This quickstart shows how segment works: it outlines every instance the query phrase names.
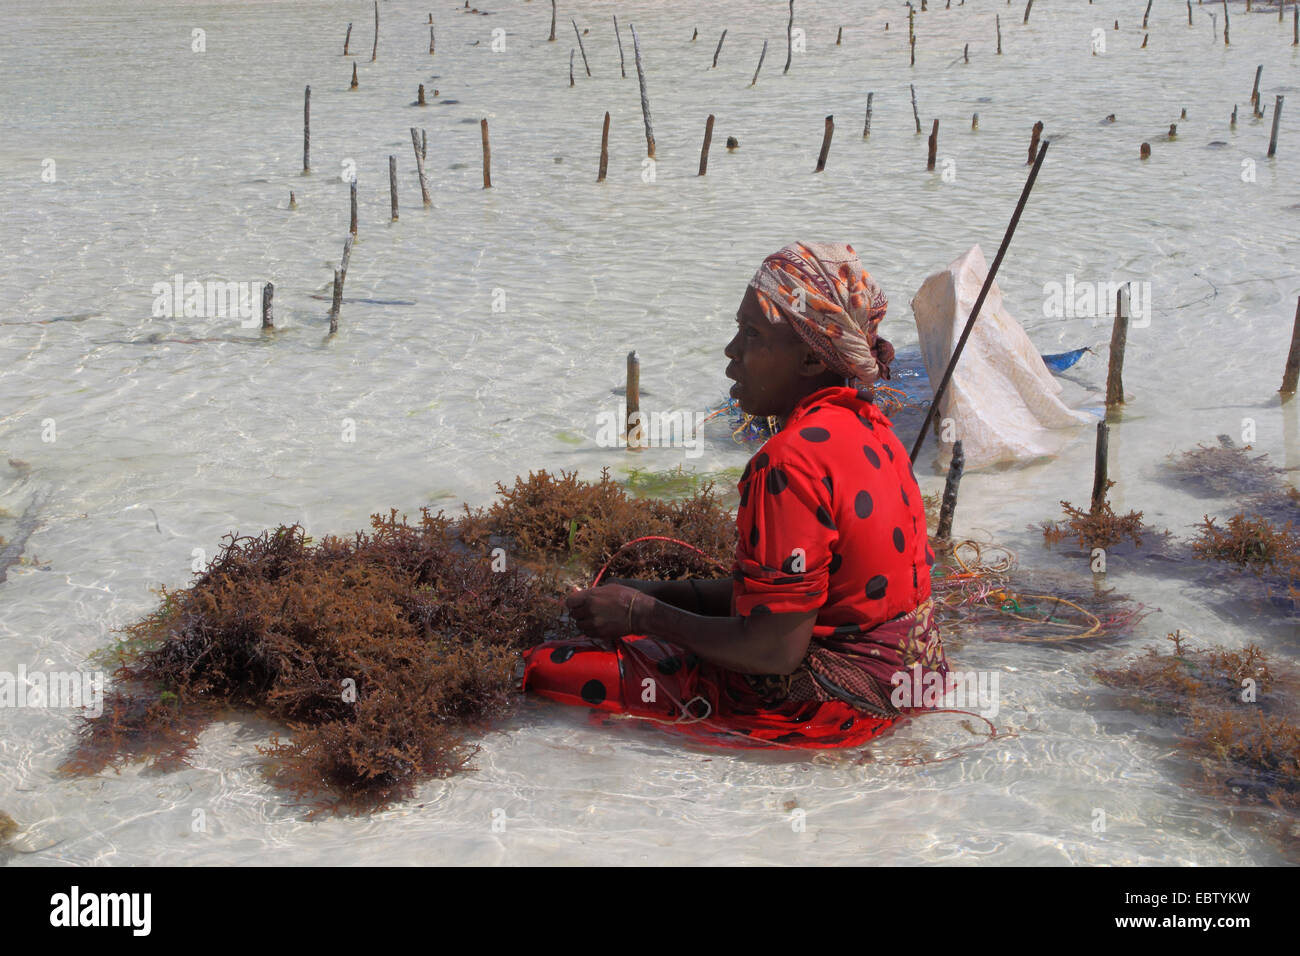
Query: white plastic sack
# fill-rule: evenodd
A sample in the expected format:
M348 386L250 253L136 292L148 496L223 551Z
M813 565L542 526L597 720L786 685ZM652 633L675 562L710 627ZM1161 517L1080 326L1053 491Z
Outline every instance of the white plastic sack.
M961 440L968 469L1055 454L1065 443L1078 435L1077 426L1096 422L1095 416L1069 409L1058 397L1061 389L1021 326L1006 312L997 282L993 283L944 396L932 427L940 446L940 464L945 468L951 456L952 440ZM977 244L947 267L927 278L912 301L922 353L933 391L939 384L988 272L981 248ZM953 419L953 428L943 428L944 418Z

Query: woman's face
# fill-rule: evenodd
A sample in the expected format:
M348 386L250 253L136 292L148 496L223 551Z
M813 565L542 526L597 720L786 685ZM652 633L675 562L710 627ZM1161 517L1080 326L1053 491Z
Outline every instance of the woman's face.
M830 373L800 338L788 322L772 323L765 315L754 288L748 286L737 313L738 328L735 336L723 350L729 361L726 376L736 381L729 394L738 400L744 413L760 417L788 415L801 398L826 384L834 384L834 373Z

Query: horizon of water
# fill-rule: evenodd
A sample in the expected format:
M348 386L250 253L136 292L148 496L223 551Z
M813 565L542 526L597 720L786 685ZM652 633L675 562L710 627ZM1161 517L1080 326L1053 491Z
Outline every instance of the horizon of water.
M1072 406L1101 403L1110 318L1044 316L1048 282L1150 282L1151 321L1130 329L1125 374L1129 401L1110 429L1112 502L1186 538L1204 513L1232 513L1235 502L1197 497L1161 477L1167 456L1227 434L1290 469L1300 465L1296 408L1276 396L1300 283L1296 48L1272 8L1234 14L1227 48L1203 7L1161 3L1144 32L1137 4L1041 5L1030 15L982 0L917 14L917 66L908 67L906 12L883 3L796 4L807 45L783 76L787 5L749 1L696 11L683 4L567 3L549 44L550 4L501 0L484 16L434 7L438 52L428 56L427 4L384 2L374 63L370 2L50 2L0 10L9 68L0 96L0 195L8 220L0 255L0 445L0 533L11 540L34 501L39 523L0 591L0 670L75 670L156 605L156 586L181 587L226 536L299 521L313 537L366 527L371 513L487 504L497 483L534 469L735 471L750 453L715 422L697 459L669 447L634 455L596 445L600 413L617 410L626 352L640 355L643 409L709 410L726 396L723 351L744 286L764 255L798 238L850 241L891 299L881 332L903 350L917 345L908 302L924 279L978 242L991 260L1025 180L1030 126L1043 120L1050 152L998 278L1007 306L1042 352L1094 348L1063 380ZM483 740L473 773L421 785L415 798L373 817L312 822L262 779L256 747L275 728L255 720L219 724L204 733L192 769L157 777L129 770L69 781L54 774L73 741L68 712L0 710L0 806L25 828L8 860L24 864L546 862L1248 864L1286 859L1262 831L1276 813L1216 800L1164 724L1108 705L1092 672L1181 631L1198 644L1260 645L1294 661L1296 626L1139 561L1113 560L1105 582L1153 610L1129 638L1100 647L961 643L953 660L1001 674L1000 727L1017 733L942 763L907 765L971 741L953 718L918 721L871 749L876 761L695 749L647 726L590 727L584 711L535 702ZM1013 547L1027 568L1086 573L1079 559L1046 551L1030 523L1060 517L1059 500L1083 501L1091 488L1092 431L1084 427L1056 459L965 476L954 531ZM154 286L179 274L198 281L275 282L275 336L226 317L153 318ZM329 287L348 231L348 166L357 171L360 211L338 336L325 337ZM644 140L630 30L637 27L659 148L652 183L643 179ZM408 127L427 128L432 209L421 208ZM916 135L908 83L915 84L923 129L938 116L940 171L925 172L926 135ZM312 85L312 175L301 176L303 87ZM576 16L593 75L567 80ZM479 120L490 119L493 189L482 190ZM1275 94L1287 95L1277 156L1265 158ZM609 180L595 184L604 111L611 112ZM705 116L716 114L708 176L695 176ZM400 220L389 223L388 155L398 157ZM826 171L812 174L827 114L837 120ZM1252 119L1248 98L1258 63L1266 119ZM930 454L917 463L923 491L943 484ZM613 13L618 12L629 78L620 79ZM874 92L871 138L860 135L867 91ZM749 86L764 37L770 43L757 85ZM807 815L803 832L791 828L790 800ZM349 20L354 57L340 55ZM424 82L431 106L410 106Z

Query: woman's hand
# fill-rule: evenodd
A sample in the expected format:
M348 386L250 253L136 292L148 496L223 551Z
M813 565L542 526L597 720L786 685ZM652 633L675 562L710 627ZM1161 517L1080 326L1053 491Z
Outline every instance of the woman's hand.
M608 641L632 633L631 612L633 602L638 602L638 611L642 610L648 599L634 588L622 585L610 584L583 590L576 589L567 596L565 603L572 619L582 633L601 641Z

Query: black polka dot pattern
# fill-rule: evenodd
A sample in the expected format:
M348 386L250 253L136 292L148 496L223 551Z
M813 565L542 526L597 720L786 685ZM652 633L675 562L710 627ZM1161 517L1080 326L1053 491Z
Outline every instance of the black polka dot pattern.
M656 666L660 673L667 675L672 675L681 669L682 665L682 661L680 657L672 656L657 662Z
M750 486L747 482L742 485L739 503L741 507L745 507L748 501Z
M843 563L843 556L837 553L832 555L829 565L829 573L833 574L837 572Z
M895 527L892 534L894 547L900 554L904 552L905 548L905 537L901 528Z
M881 461L879 455L870 446L864 445L863 452L868 462L875 468L879 469L881 466Z
M866 583L865 593L867 598L873 600L883 599L886 593L888 583L886 577L882 575L875 575Z
M768 493L774 495L780 494L788 485L788 479L784 471L778 467L774 467L768 474L766 485Z
M604 702L607 696L607 692L603 682L593 679L587 681L582 687L580 691L580 695L583 700L590 705L596 706Z
M894 453L889 443L885 442L882 446L887 456L892 463L895 458Z
M751 548L756 548L759 541L759 530L756 523L751 529L750 536L750 544Z
M831 476L827 475L821 479L829 494L833 494L833 481Z
M755 470L761 470L767 467L770 460L768 454L764 452L760 452L752 461L753 466Z
M836 530L836 526L831 515L824 506L819 506L816 512L816 517L819 522L826 527L832 530Z
M765 604L758 604L753 607L750 612L750 616L758 616L769 615L772 613L770 608Z
M571 645L566 645L553 650L550 655L550 660L555 663L564 663L571 659L576 652L576 648Z
M874 503L870 495L867 491L863 490L856 495L854 505L856 514L859 518L864 519L869 518L874 508Z
M830 432L824 428L816 427L805 427L798 432L799 436L807 441L814 443L821 443L830 439Z

